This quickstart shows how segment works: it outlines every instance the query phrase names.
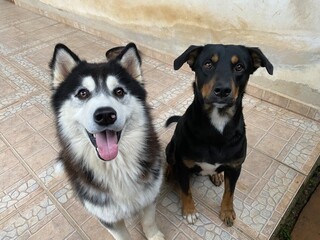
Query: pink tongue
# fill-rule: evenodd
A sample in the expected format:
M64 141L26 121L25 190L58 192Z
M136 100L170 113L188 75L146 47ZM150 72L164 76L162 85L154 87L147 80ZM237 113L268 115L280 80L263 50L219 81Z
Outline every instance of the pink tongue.
M117 155L118 151L117 136L115 132L113 131L108 131L107 129L107 131L99 133L96 134L96 142L98 150L98 152L101 158L107 161L110 160L114 159Z

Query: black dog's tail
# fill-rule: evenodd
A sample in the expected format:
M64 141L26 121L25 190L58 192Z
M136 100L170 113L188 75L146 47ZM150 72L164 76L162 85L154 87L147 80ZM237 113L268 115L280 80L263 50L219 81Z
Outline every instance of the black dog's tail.
M168 127L171 123L176 122L178 122L181 117L182 116L172 116L168 118L165 124L165 127Z

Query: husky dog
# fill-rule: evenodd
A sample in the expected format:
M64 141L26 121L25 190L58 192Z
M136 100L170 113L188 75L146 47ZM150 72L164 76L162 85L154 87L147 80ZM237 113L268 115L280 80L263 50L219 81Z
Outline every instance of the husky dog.
M131 239L124 220L139 212L142 213L142 227L147 239L158 240L165 239L155 223L156 198L159 193L163 177L162 160L159 141L155 132L146 99L146 92L143 86L141 59L135 44L131 43L124 47L111 49L106 53L111 56L107 61L99 63L89 63L80 59L79 57L63 44L56 45L51 63L53 95L51 101L56 119L56 125L61 147L60 158L75 192L77 196L88 211L99 219L102 224L108 229L115 239Z

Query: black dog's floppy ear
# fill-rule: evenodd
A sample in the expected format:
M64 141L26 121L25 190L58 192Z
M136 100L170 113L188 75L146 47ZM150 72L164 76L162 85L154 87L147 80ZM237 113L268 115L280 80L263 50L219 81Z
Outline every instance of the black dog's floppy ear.
M60 84L60 83L64 81L71 72L79 63L81 61L78 56L74 53L67 47L60 43L55 46L54 54L53 52L53 57L49 65L50 69L51 69L52 79L52 83L53 89L57 88Z
M118 46L120 47L115 47L108 50L105 55L106 55L107 61L109 61L116 58L117 57L118 57L125 47L126 46Z
M133 43L129 43L128 45L124 47L120 53L116 58L119 62L122 67L126 69L129 74L134 78L141 82L143 81L142 77L141 62L141 58L139 54L139 52L135 44Z
M193 70L193 66L197 57L201 50L202 50L203 46L197 46L191 45L191 46L177 58L174 61L174 70L176 70L180 69L182 65L186 62L187 62L192 70Z
M268 73L271 75L273 74L273 66L259 48L255 47L251 47L253 48L247 48L249 51L251 55L253 61L254 69L252 73L258 68L260 67L264 67L266 68Z

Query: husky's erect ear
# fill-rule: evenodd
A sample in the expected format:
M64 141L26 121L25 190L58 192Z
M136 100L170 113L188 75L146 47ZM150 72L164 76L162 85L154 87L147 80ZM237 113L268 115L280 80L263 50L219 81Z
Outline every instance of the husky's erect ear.
M180 69L182 65L186 62L187 62L192 70L193 70L193 66L195 62L197 57L203 48L203 46L197 46L191 45L191 46L177 58L174 61L174 70L176 70Z
M259 48L255 47L249 47L247 48L251 56L253 63L253 69L252 74L257 68L261 67L265 67L266 68L268 73L271 75L273 74L273 66Z
M142 75L141 64L141 58L139 54L138 50L135 44L134 43L130 43L126 46L125 46L117 58L118 59L121 66L126 69L129 74L134 78L139 81L143 81Z
M52 75L52 83L53 89L57 88L66 78L71 72L74 67L77 66L80 61L79 57L70 50L69 48L62 44L56 44L54 52L53 57L49 65Z
M107 62L108 61L112 60L119 56L122 51L123 51L125 47L123 46L118 46L120 47L115 47L108 50L105 55L106 55Z

